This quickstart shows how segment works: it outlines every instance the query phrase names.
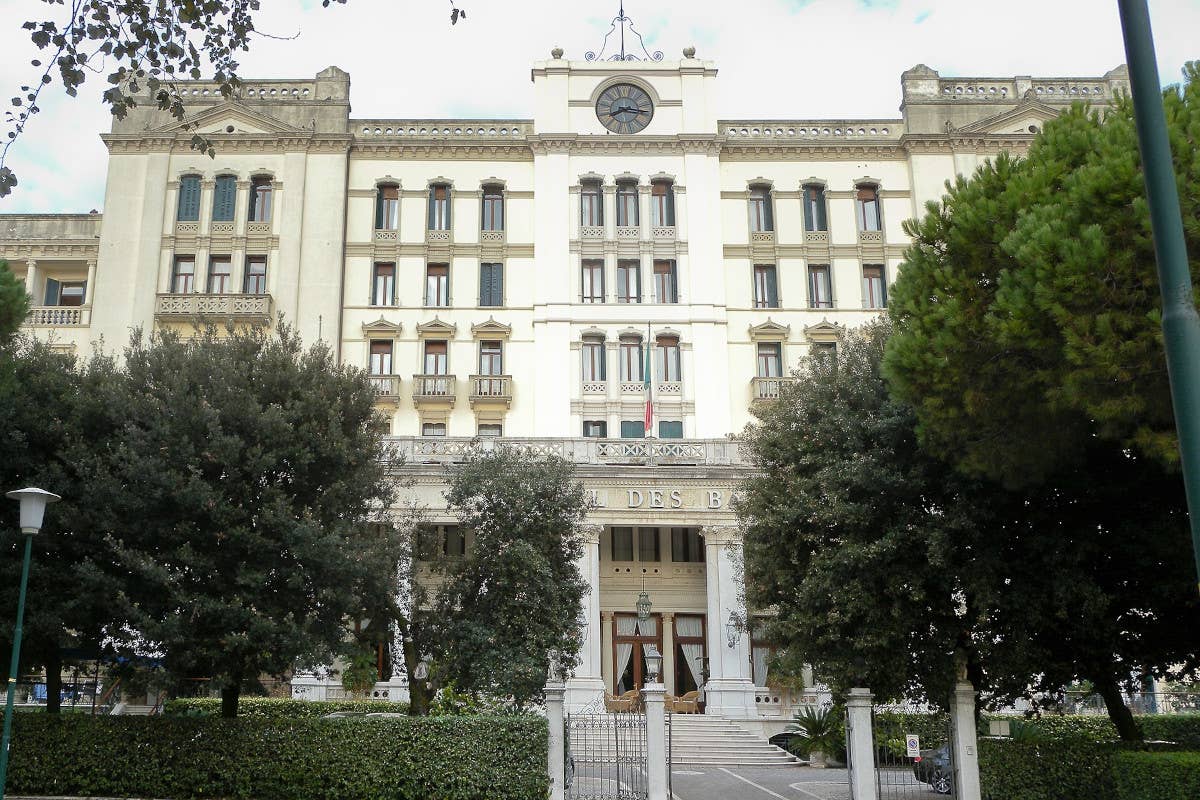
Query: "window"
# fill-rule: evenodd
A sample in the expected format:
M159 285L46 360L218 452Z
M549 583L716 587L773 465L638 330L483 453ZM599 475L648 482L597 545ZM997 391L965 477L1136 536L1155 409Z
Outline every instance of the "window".
M498 423L479 423L477 430L478 437L493 438L503 436L502 425Z
M604 351L604 341L596 339L584 339L582 349L582 379L586 382L602 382L606 380L606 375Z
M444 340L431 340L425 342L424 351L424 374L431 375L448 375L448 343Z
M210 260L207 292L211 294L225 294L229 292L231 287L231 262L229 256L214 256Z
M433 437L437 436L444 437L447 433L447 428L446 423L432 423L428 422L422 424L422 436L426 436Z
M671 529L672 549L672 561L684 563L703 563L705 559L704 541L697 529L675 527Z
M778 308L779 304L776 269L775 265L754 265L754 308Z
M805 230L811 232L828 230L827 215L825 195L825 187L820 184L805 184L802 191Z
M773 653L773 649L766 637L765 620L761 619L752 620L750 637L751 641L751 670L755 687L765 687L767 683L769 660Z
M236 177L231 175L225 175L216 177L213 199L213 205L212 222L233 221L235 216L237 181Z
M449 265L443 264L429 264L427 268L427 280L425 300L425 306L431 306L444 307L449 305L448 299L449 273Z
M773 231L773 220L770 188L761 186L751 188L749 204L751 232L764 232Z
M660 420L659 425L659 439L683 439L683 425L682 421L676 421Z
M678 303L676 272L676 263L672 260L656 260L653 267L654 273L654 298L656 303Z
M390 306L395 305L395 286L396 268L394 263L375 263L373 267L372 294L371 305L376 306Z
M645 427L644 420L623 420L621 423L621 438L645 438Z
M177 221L186 222L199 220L200 201L201 191L199 176L191 175L181 177L179 191L177 211Z
M584 260L582 264L582 303L604 303L604 285L603 262L599 260Z
M675 227L673 184L666 180L656 180L651 183L651 205L652 225L656 227Z
M809 308L832 308L830 269L828 265L809 265Z
M481 229L485 231L504 231L504 198L502 188L495 185L483 186Z
M640 339L621 339L619 348L620 356L620 378L622 382L641 382L643 378L642 343Z
M863 270L863 299L865 308L874 309L880 309L886 307L887 302L886 295L886 284L884 278L884 268L880 265L864 265Z
M603 197L600 181L586 181L581 184L581 225L585 227L596 227L604 225L602 205Z
M781 345L777 343L760 343L757 348L757 377L782 377Z
M640 288L640 264L636 261L619 261L617 269L617 303L641 303Z
M399 213L399 186L392 184L378 186L376 198L376 211L375 226L376 230L388 230L393 231L398 229Z
M369 373L373 375L393 375L393 370L392 358L393 354L393 342L389 340L371 340L370 345Z
M680 373L680 354L679 339L674 336L659 336L656 341L656 377L659 382L677 382L681 380Z
M267 256L252 256L247 259L244 283L244 290L245 294L261 295L266 293Z
M256 176L251 179L249 222L268 222L271 218L272 194L273 189L272 180L269 176Z
M498 341L481 341L480 346L480 361L479 365L480 375L496 376L503 375L502 343Z
M638 185L631 181L622 181L617 184L617 203L616 207L617 213L617 225L623 227L635 227L639 225L638 195Z
M657 562L660 560L659 551L659 532L658 528L639 528L637 532L638 546L638 560L644 562Z
M503 306L503 265L499 263L480 263L480 283L479 306Z
M810 355L817 357L836 357L837 345L836 341L815 341L810 344Z
M435 184L430 186L428 205L428 230L450 230L451 222L450 187L445 184Z
M627 527L612 527L611 532L612 556L612 561L633 561L633 528Z
M44 306L82 306L85 300L86 290L86 281L61 281L47 277L44 298Z
M583 436L586 438L607 438L607 422L602 420L583 420Z
M857 186L857 198L856 202L859 231L881 231L881 220L880 207L877 187L868 183Z
M447 526L443 540L444 544L443 551L444 555L451 557L463 557L466 553L466 537L462 530L457 526Z
M174 263L172 275L171 292L179 294L192 292L195 269L195 261L193 256L177 256Z

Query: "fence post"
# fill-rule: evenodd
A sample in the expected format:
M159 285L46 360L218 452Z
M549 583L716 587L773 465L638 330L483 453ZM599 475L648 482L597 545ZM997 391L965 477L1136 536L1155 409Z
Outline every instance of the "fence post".
M873 695L868 688L851 688L846 697L847 728L847 743L850 787L853 800L878 800L872 715L872 707Z
M550 783L550 800L565 800L565 745L564 708L565 683L557 675L548 681L545 687L545 696L549 729L548 772Z
M664 702L665 698L665 685L657 682L651 683L647 682L643 687L641 693L646 715L646 743L648 800L667 800L667 768L665 718Z
M952 762L954 766L958 800L981 800L981 794L975 714L976 693L972 684L965 680L957 683L951 698L952 749Z

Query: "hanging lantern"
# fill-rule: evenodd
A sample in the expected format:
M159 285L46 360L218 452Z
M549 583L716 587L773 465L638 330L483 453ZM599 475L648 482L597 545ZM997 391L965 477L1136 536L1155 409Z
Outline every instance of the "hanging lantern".
M644 587L636 602L637 617L639 621L644 623L650 619L652 603Z

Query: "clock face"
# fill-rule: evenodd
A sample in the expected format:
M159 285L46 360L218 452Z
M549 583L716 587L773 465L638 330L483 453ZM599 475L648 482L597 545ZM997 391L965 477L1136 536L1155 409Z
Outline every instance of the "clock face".
M630 134L640 132L648 125L653 115L653 105L651 99L643 89L631 84L616 84L606 89L599 98L596 105L596 111L599 121L610 131L620 134Z

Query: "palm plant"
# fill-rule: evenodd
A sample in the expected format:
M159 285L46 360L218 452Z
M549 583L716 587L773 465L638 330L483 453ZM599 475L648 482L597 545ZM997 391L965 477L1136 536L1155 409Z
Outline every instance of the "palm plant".
M795 734L788 743L788 750L796 755L828 754L836 751L843 743L844 734L839 716L829 708L813 707L803 707L794 714L792 721L784 731ZM809 758L814 761L819 759Z

